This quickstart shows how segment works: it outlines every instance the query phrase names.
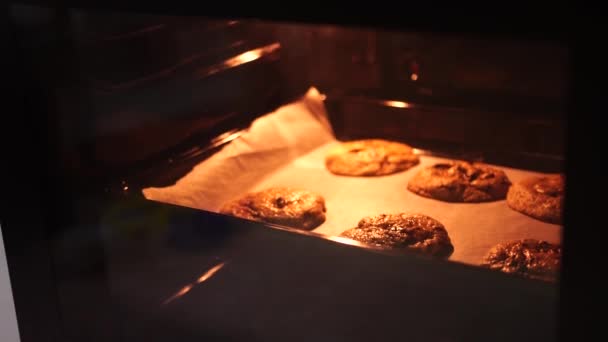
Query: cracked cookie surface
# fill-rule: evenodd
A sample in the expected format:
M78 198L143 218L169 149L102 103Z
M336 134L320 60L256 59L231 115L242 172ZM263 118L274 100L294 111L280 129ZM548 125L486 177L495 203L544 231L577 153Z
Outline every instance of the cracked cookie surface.
M396 142L378 139L365 139L346 142L342 143L335 147L326 155L325 162L326 168L331 172L338 175L349 176L378 176L387 175L407 170L419 163L419 157L415 155L412 148L408 145Z
M538 279L548 281L556 281L560 268L561 250L561 246L540 240L530 239L523 239L500 244L493 247L485 257L481 266L511 274L515 274L534 279Z
M549 175L530 177L512 185L507 194L507 205L514 210L539 220L550 223L559 224L563 224L563 211L565 180L564 176L560 174L549 174Z
M453 161L445 163L438 163L423 169L418 173L412 177L407 186L408 190L422 196L448 202L486 202L504 199L511 184L510 180L502 170L480 163L471 163L463 161Z
M341 236L379 247L394 249L406 249L415 252L440 257L447 258L453 253L454 249L447 231L442 223L428 216L414 213L400 213L398 214L383 214L364 218L360 220L357 226L342 233Z
M289 227L308 230L312 230L324 222L326 210L324 198L318 194L306 190L283 187L272 187L262 191L249 193L239 198L227 203L220 209L220 213L256 221L271 223L282 225Z

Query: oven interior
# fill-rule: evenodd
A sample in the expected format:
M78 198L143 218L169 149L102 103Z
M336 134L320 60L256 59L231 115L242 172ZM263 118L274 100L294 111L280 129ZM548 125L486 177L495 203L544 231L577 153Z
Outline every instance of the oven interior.
M37 115L49 115L53 157L61 193L54 205L56 216L51 238L63 337L94 340L298 340L369 340L408 336L413 340L439 341L553 339L557 331L558 284L516 277L480 268L475 258L488 251L489 242L510 238L544 237L559 245L563 227L534 221L508 210L503 201L486 205L437 204L430 200L403 203L406 184L397 175L375 180L336 179L324 173L322 161L327 146L343 141L378 138L411 144L428 163L456 159L488 163L508 170L518 179L531 174L564 172L568 49L558 42L448 33L393 31L369 28L262 21L44 8L16 5L10 8L31 82L37 85ZM453 260L444 261L351 245L337 238L341 230L357 225L353 217L400 209L426 210L455 226L462 224ZM231 196L274 184L311 186L328 194L328 218L333 207L339 218L311 233L283 226L248 221L216 213L218 204ZM265 134L257 128L274 119L276 129ZM248 153L228 155L238 145Z

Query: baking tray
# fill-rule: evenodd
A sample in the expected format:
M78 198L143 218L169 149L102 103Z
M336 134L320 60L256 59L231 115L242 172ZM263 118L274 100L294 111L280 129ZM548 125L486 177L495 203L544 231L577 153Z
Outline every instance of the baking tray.
M420 157L420 164L407 171L380 177L351 177L334 175L325 168L324 159L327 151L340 142L335 139L323 104L324 96L312 87L304 98L257 119L247 131L213 156L195 166L192 171L170 186L162 188L147 188L142 191L147 199L215 212L226 202L249 192L276 186L285 186L305 189L316 192L325 198L327 210L326 221L311 233L337 241L348 242L337 237L344 231L356 226L359 220L366 216L388 213L408 212L426 214L444 223L454 247L454 252L448 260L477 266L491 247L499 243L526 238L539 239L561 244L562 226L542 222L510 209L505 200L482 203L448 203L416 195L406 189L409 179L424 167L451 159L434 155L432 151L414 150ZM540 175L536 172L500 166L495 166L503 169L511 181L515 183L526 177ZM291 228L294 232L305 233Z

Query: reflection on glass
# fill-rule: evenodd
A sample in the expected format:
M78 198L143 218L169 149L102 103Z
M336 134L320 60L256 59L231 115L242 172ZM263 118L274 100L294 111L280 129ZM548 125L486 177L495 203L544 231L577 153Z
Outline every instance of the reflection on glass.
M232 67L247 63L255 60L276 50L281 47L279 43L275 43L259 48L248 51L227 60L223 64L228 67Z
M197 74L200 77L205 77L219 72L228 69L248 63L270 54L276 51L281 47L280 43L276 43L270 44L256 49L250 50L235 56L224 61L220 63L205 69L198 71Z
M162 304L165 305L183 296L191 290L195 286L207 280L213 276L217 272L225 266L226 262L222 262L208 270L204 273L193 283L187 285L183 287L178 291L174 294L165 300L164 300Z
M215 140L214 138L214 143L222 143L231 141L240 136L243 133L240 131L230 131L219 135Z
M200 277L197 279L196 284L199 284L207 280L211 277L218 271L225 266L225 262L223 262L213 267L206 272Z
M393 101L387 100L389 101L383 101L384 104L388 106L399 108L406 108L410 107L410 104L400 101Z
M328 236L327 239L340 243L355 246L367 246L355 240L349 238L338 236Z

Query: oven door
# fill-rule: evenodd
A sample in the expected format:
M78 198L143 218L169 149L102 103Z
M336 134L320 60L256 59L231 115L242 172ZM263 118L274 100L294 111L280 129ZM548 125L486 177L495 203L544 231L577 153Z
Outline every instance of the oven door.
M10 127L21 135L17 141L9 140L4 146L19 146L8 154L11 167L3 187L11 208L2 212L2 231L21 341L210 341L311 341L363 341L386 340L443 341L474 341L553 340L557 339L558 286L512 277L462 264L373 251L273 225L251 222L206 211L145 200L137 190L146 185L168 185L223 146L217 136L247 127L257 117L303 94L308 79L280 69L271 53L258 64L248 64L225 77L212 68L251 51L271 51L274 43L267 35L252 36L246 25L219 20L217 26L206 26L189 17L118 15L114 26L98 13L13 6L10 20L23 20L12 35L16 114ZM208 94L209 112L192 112L192 108L182 108L178 114L161 111L171 94L181 104L199 79L178 80L162 78L175 72L214 80L197 89ZM142 77L183 59L179 53L192 56L200 53L201 66L158 73L156 80ZM201 36L217 38L217 55L204 55L212 50L191 45L186 40ZM158 145L129 150L139 138L163 137ZM98 47L121 43L125 56ZM88 25L109 30L102 38L92 35ZM138 65L137 55L151 55L149 62ZM241 95L224 93L238 83ZM99 72L92 78L82 77L88 69ZM141 96L142 107L128 106ZM110 34L116 28L133 34ZM100 68L115 63L124 69ZM268 77L267 83L247 83ZM296 53L290 63L302 62ZM141 80L146 86L124 80ZM171 141L174 135L189 138ZM119 113L115 108L130 108Z

